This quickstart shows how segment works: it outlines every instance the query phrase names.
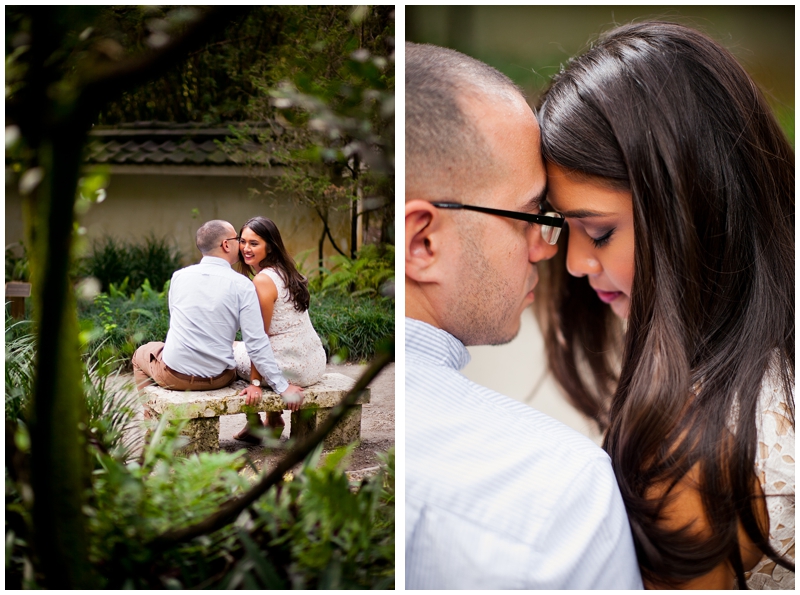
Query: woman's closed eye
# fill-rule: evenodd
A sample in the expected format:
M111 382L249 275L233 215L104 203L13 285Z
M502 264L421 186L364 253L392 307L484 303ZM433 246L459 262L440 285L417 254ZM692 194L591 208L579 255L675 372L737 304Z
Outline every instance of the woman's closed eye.
M612 236L616 229L617 228L613 228L601 236L597 238L590 236L595 248L600 248L606 245L610 240Z

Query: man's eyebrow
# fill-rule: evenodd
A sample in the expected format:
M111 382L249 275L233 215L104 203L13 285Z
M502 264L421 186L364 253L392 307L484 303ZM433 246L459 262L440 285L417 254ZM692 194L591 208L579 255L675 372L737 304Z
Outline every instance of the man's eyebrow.
M600 217L605 217L613 215L612 213L606 213L594 211L586 209L575 209L577 210L565 211L560 211L558 212L566 218L572 218L579 219L583 218Z
M547 185L538 194L534 196L530 199L522 206L521 211L523 212L536 210L545 200L547 195Z

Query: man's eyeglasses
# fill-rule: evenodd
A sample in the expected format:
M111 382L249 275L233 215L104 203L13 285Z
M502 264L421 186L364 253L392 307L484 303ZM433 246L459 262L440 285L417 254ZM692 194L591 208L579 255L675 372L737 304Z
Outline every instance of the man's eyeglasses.
M229 241L236 240L238 243L240 240L239 236L232 238L227 238L222 241L220 245L221 248L223 246L221 245L225 243L223 242Z
M490 214L503 217L539 224L541 228L542 237L548 244L553 245L557 242L564 221L564 217L558 213L552 212L548 212L543 215L532 214L463 204L454 202L431 202L432 205L438 208L467 210Z

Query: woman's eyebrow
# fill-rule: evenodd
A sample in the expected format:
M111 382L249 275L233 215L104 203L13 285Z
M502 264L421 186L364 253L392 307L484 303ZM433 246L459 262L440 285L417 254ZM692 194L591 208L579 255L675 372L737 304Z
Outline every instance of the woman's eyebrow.
M573 218L578 219L594 217L605 217L615 215L612 213L606 213L594 211L586 209L575 209L577 210L565 211L560 211L558 212L566 218Z

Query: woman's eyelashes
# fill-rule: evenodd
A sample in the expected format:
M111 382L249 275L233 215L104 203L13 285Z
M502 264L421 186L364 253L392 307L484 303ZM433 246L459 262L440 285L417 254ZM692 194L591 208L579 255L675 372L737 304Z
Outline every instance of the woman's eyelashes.
M600 237L596 238L590 236L595 248L600 248L606 245L610 240L616 228L613 228L607 232Z

